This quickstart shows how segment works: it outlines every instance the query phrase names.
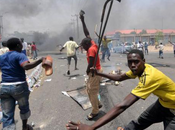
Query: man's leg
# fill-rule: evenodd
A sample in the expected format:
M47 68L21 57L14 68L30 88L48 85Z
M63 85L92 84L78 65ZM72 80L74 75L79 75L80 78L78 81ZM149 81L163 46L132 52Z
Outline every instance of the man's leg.
M78 70L77 65L77 56L75 54L73 57L75 61L75 70Z
M164 112L165 117L163 122L164 126L164 130L174 130L175 128L175 110L169 110L171 109L163 108L165 109Z
M24 130L28 130L28 128L27 121L31 114L31 112L29 108L29 99L30 91L28 90L28 86L26 82L15 86L12 90L13 94L12 92L12 95L18 102L19 107L20 111L20 115L22 122L22 129Z
M90 101L92 105L92 114L98 114L99 110L98 106L99 104L98 95L99 91L99 87L98 84L99 80L98 80L97 76L93 76L93 78L91 73L90 72L89 77L87 85L87 90Z
M8 129L16 130L15 129L14 113L15 109L15 100L14 98L10 96L10 90L11 92L10 88L14 86L8 85L2 85L1 88L0 99L1 97L1 104L3 116L2 115L3 129L9 130Z
M3 126L3 130L4 128L8 128L11 129L9 128L14 127L14 130L15 130L15 123L14 118L15 104L15 100L11 97L7 97L9 98L1 98L1 102L2 108L3 112L2 110L3 114L2 118Z
M67 75L70 75L70 70L71 58L73 57L70 56L68 57L67 58L68 64L68 68Z
M164 109L160 104L158 100L157 101L146 109L139 117L135 122L134 120L130 122L127 126L125 126L124 130L143 130L145 129L154 123L157 123L163 121L164 117L164 112L163 108Z

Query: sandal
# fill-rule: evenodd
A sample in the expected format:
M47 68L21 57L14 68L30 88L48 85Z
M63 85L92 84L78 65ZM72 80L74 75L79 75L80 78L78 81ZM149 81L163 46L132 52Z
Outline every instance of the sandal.
M117 130L124 130L124 128L120 127L118 127Z
M99 115L97 114L99 113L95 114L89 113L91 114L87 115L87 120L92 120Z

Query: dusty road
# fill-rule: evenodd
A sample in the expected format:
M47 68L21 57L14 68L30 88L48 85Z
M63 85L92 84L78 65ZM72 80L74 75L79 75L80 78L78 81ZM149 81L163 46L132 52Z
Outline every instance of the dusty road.
M87 64L86 62L86 58L85 54L78 54L78 66L79 70L74 71L74 60L72 60L71 65L71 74L78 74L83 75L76 78L78 79L70 79L64 75L67 70L67 59L63 59L67 56L64 54L46 52L41 55L50 54L54 59L54 66L53 64L54 71L53 75L47 77L43 77L43 85L36 89L31 93L30 100L30 106L32 113L31 117L29 119L29 123L34 122L35 125L34 130L65 130L66 123L70 120L76 121L80 121L84 123L91 124L94 122L92 121L86 121L85 117L91 110L89 109L85 111L72 99L63 95L60 91L66 91L74 89L83 86L84 82L84 77ZM101 86L100 94L103 107L101 110L101 115L105 114L109 110L116 104L123 100L123 98L129 94L132 89L137 85L138 81L137 79L131 80L121 82L118 86L112 85ZM130 120L135 119L150 105L158 98L150 94L150 97L144 101L145 100L140 100L128 109L118 117L106 125L98 130L115 130L119 126L123 126L127 124ZM173 80L175 81L175 72L174 74L175 65L174 58L172 53L164 53L164 59L158 59L158 52L153 52L145 56L147 62L152 64L162 71L167 75ZM121 68L123 72L128 70L126 63L126 54L118 54L112 53L111 60L104 63L102 63L103 71L107 73L113 70L117 70L117 68ZM17 108L15 117L17 126L17 130L21 130L21 121L19 117L19 112ZM152 126L146 130L163 130L163 125L160 123ZM52 81L44 81L47 79Z

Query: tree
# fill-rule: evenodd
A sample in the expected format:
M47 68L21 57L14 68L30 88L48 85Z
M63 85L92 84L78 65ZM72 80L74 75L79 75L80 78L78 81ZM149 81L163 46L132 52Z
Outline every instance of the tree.
M133 31L129 34L137 34L135 33L137 32Z
M163 32L161 31L157 31L155 37L155 41L159 43L159 42L163 40Z
M141 34L147 34L147 31L143 29L140 33Z

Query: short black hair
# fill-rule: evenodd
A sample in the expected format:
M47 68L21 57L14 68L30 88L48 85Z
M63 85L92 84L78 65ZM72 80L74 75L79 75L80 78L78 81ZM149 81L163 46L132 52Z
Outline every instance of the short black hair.
M2 41L2 45L3 47L7 47L7 41Z
M87 44L87 46L90 42L91 45L91 38L84 38L81 43L81 46L83 44Z
M141 58L143 60L144 60L144 56L143 51L135 49L132 49L132 51L131 49L127 55L134 53L138 54Z
M73 41L73 37L69 37L69 40Z
M17 45L21 43L20 39L18 38L10 38L7 42L7 48L8 46L9 50L13 50L16 49Z

